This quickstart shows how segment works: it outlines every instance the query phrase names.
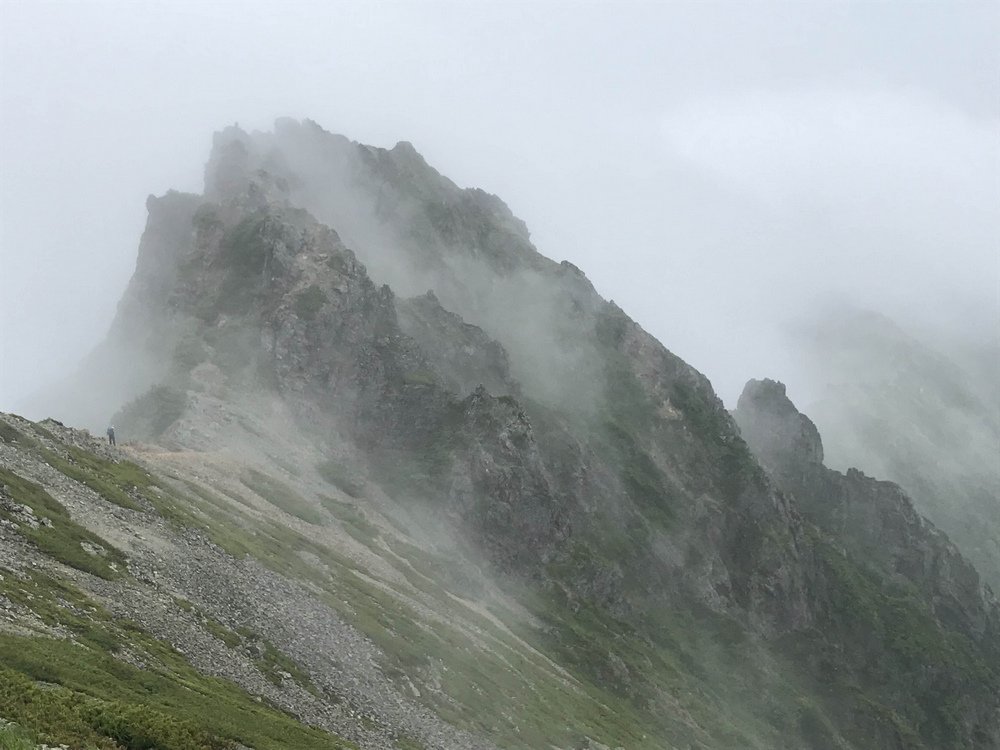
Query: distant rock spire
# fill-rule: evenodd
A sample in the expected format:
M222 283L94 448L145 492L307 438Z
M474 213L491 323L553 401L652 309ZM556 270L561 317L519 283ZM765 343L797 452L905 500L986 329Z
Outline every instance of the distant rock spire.
M739 399L734 415L744 437L765 464L781 466L804 462L808 464L822 465L824 456L821 437L814 423L807 417L800 413L788 397L784 383L768 379L748 381Z

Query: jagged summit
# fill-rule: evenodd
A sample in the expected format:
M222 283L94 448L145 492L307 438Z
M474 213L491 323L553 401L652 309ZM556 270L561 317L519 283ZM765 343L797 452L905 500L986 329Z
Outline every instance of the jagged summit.
M782 384L771 380L751 381L746 385L734 415L743 435L779 487L796 499L796 506L805 517L852 557L884 575L883 595L893 606L909 610L909 617L935 623L942 633L947 633L947 646L927 640L923 643L925 662L919 675L906 671L901 664L889 679L904 680L897 689L929 694L942 684L962 685L977 663L1000 664L1000 605L990 589L944 534L916 512L912 502L898 485L873 479L852 468L844 474L826 468L822 461L822 446L816 426L791 403ZM870 621L861 627L847 623L837 624L861 638L872 628L888 633L901 626L897 611L895 620ZM996 701L989 701L979 721L997 710ZM998 740L976 739L988 746ZM869 602L880 608L876 595Z
M750 446L780 487L797 498L797 506L807 518L869 564L880 566L891 579L903 579L928 593L938 616L948 623L960 621L1000 659L1000 613L993 592L981 584L978 574L942 532L917 513L912 502L897 484L872 479L853 467L844 474L824 467L822 460L822 446L816 426L788 400L783 384L771 380L749 381L733 414Z
M765 463L792 464L823 464L823 445L817 428L809 418L799 412L787 396L785 385L772 379L749 380L744 389L737 404L738 421L743 435L753 448L755 452Z

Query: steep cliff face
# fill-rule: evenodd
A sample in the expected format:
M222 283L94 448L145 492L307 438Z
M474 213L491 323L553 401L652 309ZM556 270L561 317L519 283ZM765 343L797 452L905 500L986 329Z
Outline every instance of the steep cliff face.
M759 627L780 629L809 617L794 547L771 546L768 527L797 535L788 510L763 480L707 380L660 345L611 303L605 302L578 268L545 259L530 243L526 228L499 199L477 190L462 190L430 168L408 143L387 151L354 144L308 123L281 121L273 134L247 134L231 129L218 136L208 175L211 196L238 185L233 173L254 180L273 169L276 182L289 185L289 198L338 229L374 276L388 280L393 289L431 288L438 307L452 311L449 320L421 299L399 302L402 322L427 352L431 364L414 371L436 372L461 393L482 382L492 394L517 394L528 414L559 415L570 422L555 432L571 431L584 436L571 473L595 477L598 484L551 488L581 531L605 526L610 515L631 547L674 591L694 592L717 608L750 608ZM459 341L458 325L480 327L486 334L470 346L491 362L463 362L441 341ZM696 576L684 562L691 550L713 550L714 559ZM317 363L316 372L328 370L326 363ZM388 414L405 413L393 405ZM211 176L221 168L225 179ZM397 422L392 433L405 432Z
M232 388L266 387L278 393L319 437L346 436L360 449L383 480L412 496L448 498L447 507L463 510L465 521L486 532L478 537L499 561L528 557L544 560L573 555L563 528L571 522L601 558L608 521L629 554L678 596L696 596L718 611L740 610L761 630L779 632L810 618L796 547L773 544L773 538L800 533L787 507L766 482L706 379L667 351L612 304L603 301L578 269L546 260L527 244L526 233L497 199L453 187L404 146L386 154L361 147L360 165L405 192L380 209L399 235L404 202L431 195L457 217L429 241L392 248L402 262L417 263L409 248L431 248L450 273L432 280L455 297L470 291L458 269L475 262L477 275L489 270L500 284L518 282L523 271L535 274L527 292L545 313L522 330L492 319L485 331L444 308L435 294L399 301L387 285L378 286L339 235L287 200L294 178L269 174L262 165L280 160L273 149L257 163L253 155L264 150L245 134L233 131L219 136L209 167L205 201L189 214L193 231L176 230L172 265L158 214L148 234L159 239L147 249L127 298L143 300L147 308L134 317L171 321L156 332L160 347L174 348L169 380L186 389L191 366L215 366ZM578 479L565 487L544 463L531 426L531 412L561 420L547 440L565 446L569 433L579 435L575 455L562 456ZM495 292L466 303L472 311L519 305ZM563 352L585 352L585 366L577 369L544 342L555 335ZM147 269L157 266L170 289L150 296ZM645 599L654 589L641 586L622 611L646 609ZM694 570L685 563L693 549L711 551L704 565ZM404 465L421 480L402 489L398 469ZM489 334L518 341L513 354ZM497 429L518 435L517 441L496 441ZM606 578L608 565L597 562L592 575ZM527 386L516 377L519 372L533 373ZM321 134L340 148L343 141Z
M815 526L883 592L891 605L878 607L875 621L856 627L843 621L837 626L862 632L880 626L889 638L887 643L873 644L870 631L862 633L869 641L854 651L854 656L878 660L868 665L866 681L880 681L901 714L911 716L928 741L942 742L953 731L969 746L994 746L1000 741L997 723L1000 652L1000 608L992 592L944 534L916 512L912 503L898 485L873 479L852 468L845 475L823 466L823 448L816 426L790 402L781 383L767 380L748 382L734 415L746 440L780 488L794 498L804 517ZM842 620L836 589L831 587L830 598L823 602L825 615ZM919 669L912 663L913 649L927 649ZM961 697L949 694L959 689Z
M142 362L149 391L120 411L119 429L162 447L134 451L133 458L174 479L150 483L201 509L192 515L144 496L142 511L174 521L219 545L193 551L224 571L248 554L270 573L239 585L233 627L247 627L255 608L241 599L259 581L268 591L299 585L311 618L340 617L372 640L393 686L437 718L413 721L394 709L380 711L380 722L419 735L426 747L656 747L970 748L997 735L992 660L996 616L968 575L971 569L891 490L854 476L838 479L825 471L818 433L792 406L764 389L752 424L741 431L705 379L597 293L580 269L539 255L524 226L495 195L459 188L431 168L408 143L387 150L358 145L309 123L280 121L273 133L217 133L202 196L174 194L151 200L137 268L105 347ZM271 610L261 616L285 655L319 674L334 667L305 655L300 644L321 634ZM197 584L191 569L169 565L170 585L208 607L233 579ZM48 477L45 458L15 441L7 449L36 481ZM929 701L964 679L973 688L936 714ZM939 635L964 662L952 670L943 651L919 655ZM471 733L452 746L438 730L436 720ZM916 588L903 605L892 604L897 578ZM313 716L308 699L283 696L299 717ZM818 499L835 493L838 509L816 510ZM402 699L368 682L380 701Z
M512 379L506 350L478 327L465 322L461 317L443 308L432 291L423 295L407 299L397 300L397 312L402 330L414 339L428 355L438 377L456 393L468 393L481 384L491 393L499 395L516 395L519 385Z
M1000 348L993 332L976 332L987 340L980 344L936 342L932 336L925 341L882 315L840 310L808 326L795 343L802 362L813 381L824 385L808 408L823 433L831 466L844 470L852 466L902 485L920 512L944 530L995 591L1000 590L1000 436Z

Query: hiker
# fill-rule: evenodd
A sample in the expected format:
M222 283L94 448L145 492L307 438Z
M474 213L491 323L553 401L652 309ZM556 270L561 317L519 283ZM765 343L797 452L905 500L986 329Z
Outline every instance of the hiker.
M116 445L115 432L113 425L107 429L107 434L109 445L114 446Z

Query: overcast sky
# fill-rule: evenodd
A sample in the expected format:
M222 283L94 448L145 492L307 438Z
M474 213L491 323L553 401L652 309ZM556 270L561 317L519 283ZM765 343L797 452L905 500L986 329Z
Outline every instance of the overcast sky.
M0 410L11 410L36 386L68 372L104 336L132 269L148 196L171 188L198 191L213 131L237 121L246 129L267 129L277 116L307 117L357 140L385 147L407 139L439 170L460 184L496 192L526 221L542 253L581 266L604 296L613 299L671 349L705 372L730 406L747 377L783 377L795 397L795 365L782 346L782 331L817 306L841 300L956 333L996 335L1000 308L1000 3L820 2L645 3L426 3L0 2Z

